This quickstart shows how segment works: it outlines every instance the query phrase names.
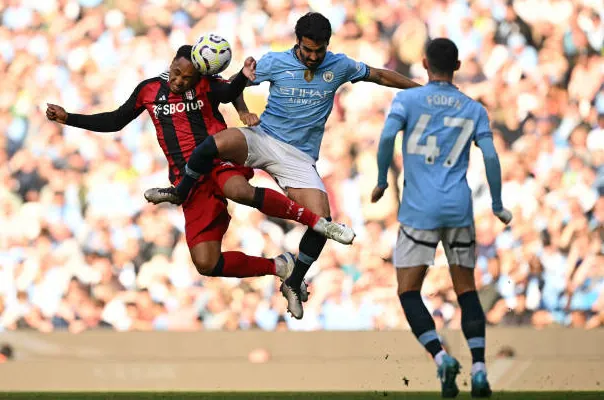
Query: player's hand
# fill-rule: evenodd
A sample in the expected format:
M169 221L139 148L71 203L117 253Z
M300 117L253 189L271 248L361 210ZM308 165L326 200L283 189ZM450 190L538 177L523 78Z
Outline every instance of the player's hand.
M494 215L502 222L507 225L510 223L513 217L512 213L508 210L504 208L500 211L496 212L494 210Z
M247 57L244 63L244 66L242 70L242 73L251 81L255 80L256 60L252 57Z
M66 123L67 119L67 113L63 107L56 105L48 103L47 102L46 116L49 120L57 122L62 124Z
M387 188L387 186L383 187L379 186L376 186L373 190L371 196L371 201L372 203L376 203L378 201L382 198L384 193Z
M249 112L240 112L239 115L241 122L245 124L247 126L255 126L259 124L260 120L257 114Z

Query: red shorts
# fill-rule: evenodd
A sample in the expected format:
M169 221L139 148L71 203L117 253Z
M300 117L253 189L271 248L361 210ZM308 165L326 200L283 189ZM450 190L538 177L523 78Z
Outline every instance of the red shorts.
M183 205L183 209L185 220L185 233L188 246L192 248L199 243L211 241L221 241L228 228L231 218L227 209L227 202L222 190L227 180L234 176L243 176L248 180L252 178L254 174L253 169L226 162L217 161L211 174L196 184L190 196Z
M249 181L254 175L254 171L252 168L246 167L226 161L216 160L211 175L212 180L217 184L221 192L221 194L225 184L231 177L236 176L242 176Z

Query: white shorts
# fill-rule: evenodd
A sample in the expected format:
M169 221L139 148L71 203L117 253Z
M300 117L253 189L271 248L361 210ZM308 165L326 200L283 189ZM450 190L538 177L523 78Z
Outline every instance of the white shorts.
M442 241L443 246L449 265L458 265L474 269L476 262L475 225L465 227L449 228L442 228L431 230L423 230L417 229L401 224L393 256L393 261L396 268L405 268L426 265L430 266L434 264L436 250L438 243Z
M316 169L315 161L312 157L298 149L290 145L272 137L265 133L259 126L253 127L244 127L238 128L244 135L246 139L248 148L248 156L244 166L258 169L262 169L271 175L282 189L293 188L308 188L317 189L326 192L323 182Z

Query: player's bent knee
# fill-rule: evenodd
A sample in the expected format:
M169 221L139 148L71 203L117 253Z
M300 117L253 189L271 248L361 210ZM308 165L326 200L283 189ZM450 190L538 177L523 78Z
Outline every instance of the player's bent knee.
M470 285L458 286L454 284L454 290L457 296L460 296L465 293L473 291L476 291L476 289L475 285Z
M235 202L246 205L253 205L254 202L255 188L248 183L243 177L241 180L238 180L231 185L230 179L225 185L223 190L226 197L230 199Z
M191 248L190 251L191 258L198 272L203 275L210 275L212 272L221 255L221 240L210 240L208 241L202 241Z
M474 274L475 274L475 269L457 265L451 265L450 267L451 275L455 293L459 296L467 292L474 291L476 290Z
M216 255L215 252L205 251L198 251L191 254L193 263L198 273L204 276L213 276L214 269L217 264L220 257L220 251Z
M199 260L193 260L196 269L198 273L204 276L212 276L212 275L215 265L208 261L203 259Z
M406 292L415 291L421 291L422 284L428 267L426 266L416 266L418 267L402 268L397 268L397 290L399 295Z
M329 201L326 193L318 189L300 188L287 188L287 194L290 199L294 201L320 216L326 218L330 217L330 210Z
M397 291L399 295L400 295L407 292L414 291L421 291L422 283L423 282L411 282L413 283L409 283L403 284L399 283L398 286Z
M239 129L233 128L228 128L213 136L219 153L219 157L225 160L229 160L241 165L244 165L247 158L248 152L247 142L243 133Z

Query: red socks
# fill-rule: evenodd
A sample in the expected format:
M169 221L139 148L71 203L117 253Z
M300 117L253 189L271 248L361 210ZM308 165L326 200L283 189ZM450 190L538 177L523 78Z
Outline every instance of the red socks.
M319 221L320 217L314 213L298 204L276 191L268 188L256 188L256 192L254 197L255 208L269 216L296 221L312 228Z
M272 275L276 274L275 264L272 259L250 256L240 252L230 251L232 252L223 252L221 257L213 272L212 276L235 277L242 278L259 276Z

